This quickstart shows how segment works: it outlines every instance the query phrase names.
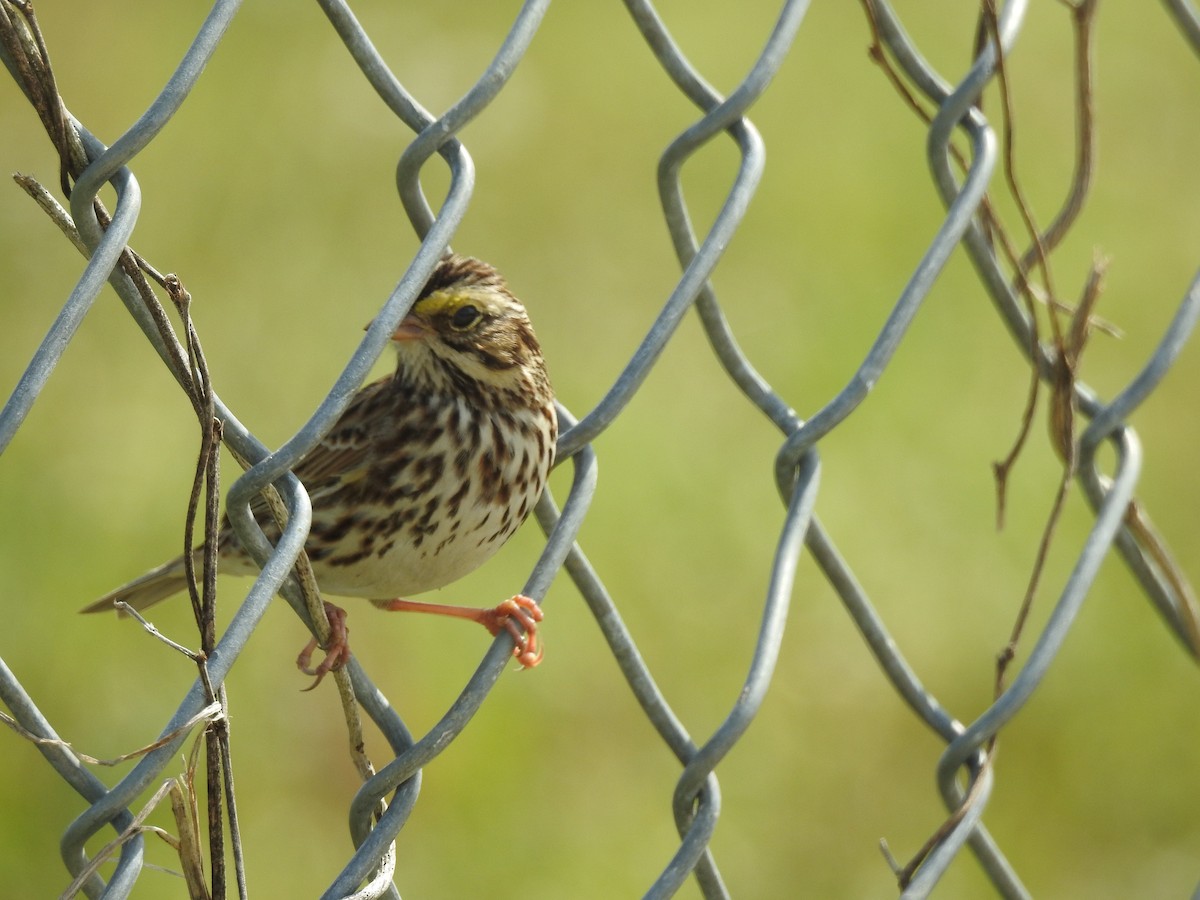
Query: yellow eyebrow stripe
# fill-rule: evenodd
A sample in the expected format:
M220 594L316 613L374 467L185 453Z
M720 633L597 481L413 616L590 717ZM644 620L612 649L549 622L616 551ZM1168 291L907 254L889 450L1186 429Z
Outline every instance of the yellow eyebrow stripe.
M415 303L415 308L424 315L434 316L443 313L452 313L463 305L469 298L467 294L447 291L436 291Z

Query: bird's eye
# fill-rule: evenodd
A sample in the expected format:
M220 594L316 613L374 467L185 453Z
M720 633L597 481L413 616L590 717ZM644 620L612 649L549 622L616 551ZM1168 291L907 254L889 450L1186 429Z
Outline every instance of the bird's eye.
M479 319L481 314L478 308L473 305L468 304L458 308L451 316L449 321L452 327L456 330L466 330L476 323Z

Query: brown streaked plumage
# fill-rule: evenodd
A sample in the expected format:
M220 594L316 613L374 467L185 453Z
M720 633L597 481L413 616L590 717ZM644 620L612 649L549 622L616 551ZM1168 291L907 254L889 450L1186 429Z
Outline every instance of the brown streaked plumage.
M557 429L553 395L538 342L525 310L495 268L474 258L451 255L440 262L392 339L398 355L396 373L362 388L333 429L294 469L312 498L313 522L306 548L322 592L368 598L383 608L436 612L479 620L494 633L505 627L518 642L514 653L525 666L536 665L542 654L535 627L541 613L532 601L518 596L494 609L478 610L398 599L446 585L480 566L511 536L539 500L553 461ZM102 597L83 612L105 611L121 600L139 610L185 589L183 556ZM258 569L239 544L226 519L218 537L222 572L256 575ZM270 537L279 534L264 503L254 505L255 516Z

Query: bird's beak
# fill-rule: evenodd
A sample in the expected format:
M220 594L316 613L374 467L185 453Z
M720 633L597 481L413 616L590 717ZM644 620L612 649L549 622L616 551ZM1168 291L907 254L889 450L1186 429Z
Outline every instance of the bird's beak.
M428 330L422 321L410 313L401 322L390 339L397 342L422 339L428 335Z
M424 338L429 333L427 327L414 315L410 312L401 322L391 336L392 341L400 342ZM374 320L364 325L364 330L370 327Z

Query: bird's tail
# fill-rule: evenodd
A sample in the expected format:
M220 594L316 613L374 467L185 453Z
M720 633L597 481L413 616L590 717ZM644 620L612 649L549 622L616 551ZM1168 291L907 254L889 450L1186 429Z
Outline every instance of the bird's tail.
M137 610L142 610L187 589L187 580L185 572L184 557L181 556L152 570L121 587L107 594L95 602L83 608L82 613L94 613L112 610L116 602L124 602Z

